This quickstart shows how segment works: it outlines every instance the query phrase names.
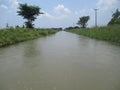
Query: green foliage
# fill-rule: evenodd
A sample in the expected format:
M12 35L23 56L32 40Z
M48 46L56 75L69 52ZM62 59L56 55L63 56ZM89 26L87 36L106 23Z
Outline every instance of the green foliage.
M115 13L113 13L112 17L115 18L120 18L120 13L119 8L118 10L117 8Z
M81 35L88 36L89 37L98 39L103 40L114 42L119 44L120 46L120 26L119 25L115 25L113 26L101 27L93 28L79 29L67 30L70 32L71 32Z
M8 22L6 25L6 28L9 28Z
M77 26L73 26L75 27L70 26L70 27L65 28L65 30L76 29L80 28Z
M89 16L82 16L84 17L80 17L78 23L76 23L82 27L82 28L86 28L87 24L87 23L90 18Z
M29 28L33 28L34 23L33 25L32 23L36 18L39 14L43 14L44 13L40 12L40 9L42 9L37 6L33 6L25 4L19 4L19 9L18 7L19 11L17 11L18 15L23 16L24 19L27 19L27 22L25 22L26 27Z
M31 21L26 21L28 22L25 22L26 27L29 28L33 28L34 24L33 25Z
M120 18L112 18L110 22L109 21L108 25L120 24Z
M44 36L58 32L56 31L58 30L53 30L47 29L49 30L41 29L35 29L21 28L9 28L5 29L0 29L0 47L12 44L19 42L22 42L23 41L32 39L37 38L41 36Z
M120 12L117 8L115 13L113 13L112 18L110 22L107 24L110 25L119 24L120 26Z

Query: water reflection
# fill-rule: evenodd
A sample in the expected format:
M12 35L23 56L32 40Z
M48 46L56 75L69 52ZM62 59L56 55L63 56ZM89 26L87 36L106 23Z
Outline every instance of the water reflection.
M37 49L36 44L34 41L29 42L25 47L24 50L24 55L22 59L23 59L23 66L26 67L31 68L29 69L37 67L39 65L40 57L39 59L40 55L40 50Z

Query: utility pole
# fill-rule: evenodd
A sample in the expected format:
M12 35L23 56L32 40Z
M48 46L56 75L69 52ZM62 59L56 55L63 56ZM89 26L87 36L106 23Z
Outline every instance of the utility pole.
M95 27L97 27L97 13L98 9L94 9L95 11Z

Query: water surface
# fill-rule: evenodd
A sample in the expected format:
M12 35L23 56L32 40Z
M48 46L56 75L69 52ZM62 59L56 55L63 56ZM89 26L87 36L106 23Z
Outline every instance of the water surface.
M101 41L99 41L82 36L62 31L54 35L33 40L21 43L7 47L3 48L0 48L0 90L120 90L120 47L118 46L113 45L107 42Z

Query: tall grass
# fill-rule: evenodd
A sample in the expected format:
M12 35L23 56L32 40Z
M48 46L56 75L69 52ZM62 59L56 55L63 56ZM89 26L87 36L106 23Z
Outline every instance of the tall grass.
M55 33L58 31L56 30L50 30L38 29L34 29L20 28L8 28L6 29L0 29L0 47L12 44L23 41L37 38L41 36L44 36Z
M92 28L81 29L77 29L67 30L70 32L77 33L75 34L83 35L89 37L98 39L103 40L104 40L117 43L120 45L120 25L115 25L113 26L102 27Z

